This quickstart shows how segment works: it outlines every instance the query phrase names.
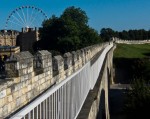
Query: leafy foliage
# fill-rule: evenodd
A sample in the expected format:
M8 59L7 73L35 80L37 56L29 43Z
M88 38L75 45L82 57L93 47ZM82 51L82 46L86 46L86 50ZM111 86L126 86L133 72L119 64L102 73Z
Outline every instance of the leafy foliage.
M110 28L102 28L100 32L101 33L100 36L104 41L108 41L113 37L116 35L115 31Z
M134 61L132 67L134 78L138 78L142 79L147 83L149 83L150 79L150 72L149 74L150 70L150 60L148 58L144 58L142 59L138 59Z
M124 30L120 32L119 31L115 31L110 28L102 28L100 32L100 37L103 38L104 41L109 41L109 39L113 37L117 37L121 39L128 40L143 40L150 39L150 29L149 31L143 30L145 29L134 30L130 30L128 31Z
M149 117L150 101L150 87L146 84L144 80L141 79L135 80L132 85L132 91L131 89L127 95L127 98L125 108L127 115L129 119L131 118L132 119L145 119Z
M93 29L88 26L88 18L85 12L79 8L75 8L74 6L67 8L60 17L57 17L54 15L50 18L47 20L43 22L43 26L40 30L40 40L34 44L34 48L35 50L42 49L50 50L54 50L58 51L62 53L70 51L75 50L91 45L95 44L100 42L100 38L97 32Z

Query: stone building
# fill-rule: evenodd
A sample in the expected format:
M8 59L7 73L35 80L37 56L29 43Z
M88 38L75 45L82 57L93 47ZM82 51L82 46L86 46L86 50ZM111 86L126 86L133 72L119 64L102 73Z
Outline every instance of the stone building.
M34 28L22 28L22 33L21 31L17 39L17 45L20 46L20 50L23 51L32 51L32 49L33 43L39 40L39 36L38 38L39 34L37 28L33 29Z
M12 54L19 53L20 51L20 47L14 46L0 46L0 56L5 56L3 55L10 56Z
M16 41L18 34L19 36L19 31L13 30L0 30L0 46L16 46Z

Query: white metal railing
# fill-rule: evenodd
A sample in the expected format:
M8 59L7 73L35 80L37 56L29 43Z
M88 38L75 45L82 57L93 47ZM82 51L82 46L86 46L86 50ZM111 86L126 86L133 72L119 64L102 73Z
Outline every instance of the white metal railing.
M95 63L90 67L91 69L90 68L91 72L91 79L90 77L91 81L91 89L93 89L97 80L102 67L106 54L113 46L113 44L111 44L107 46L101 54Z
M90 65L90 61L86 63L83 67L73 74L66 79L59 83L55 85L44 93L39 97L32 102L10 118L11 119L76 119L81 109L89 91L89 90L93 88L95 84L102 66L104 60L107 52L109 51L112 46L113 48L113 44L111 44L107 46L99 57L97 61L91 66Z

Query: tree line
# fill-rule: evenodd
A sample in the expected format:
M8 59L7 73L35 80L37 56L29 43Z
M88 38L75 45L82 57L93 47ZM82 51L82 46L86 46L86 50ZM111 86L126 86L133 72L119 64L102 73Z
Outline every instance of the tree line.
M99 33L88 25L88 16L87 16L85 11L80 8L77 8L73 6L66 8L62 14L58 17L54 15L52 15L49 19L44 21L42 25L42 28L39 29L40 36L40 40L34 43L33 46L34 51L41 50L49 50L52 52L56 52L63 53L83 48L92 45L102 42L110 41L111 37L115 37L126 40L141 40L150 39L150 30L148 31L147 31L143 29L135 30L131 30L125 31L127 30L120 31L116 31L110 28L102 28Z
M127 30L120 31L116 31L110 28L102 28L100 31L100 36L104 41L108 41L113 37L115 37L126 40L145 40L150 39L150 30L147 31L143 29L135 30L131 30L125 31Z
M137 30L130 30L128 31L124 30L120 32L119 31L115 31L110 28L103 28L100 30L100 34L95 30L88 25L88 17L85 12L82 9L73 7L72 5L71 7L65 9L61 16L59 17L54 16L56 15L52 15L49 19L44 21L42 25L42 28L39 29L40 35L40 40L34 43L33 47L34 51L41 50L50 50L52 53L52 55L56 55L58 53L63 53L79 49L102 42L109 41L113 37L117 37L121 39L130 40L139 40L150 39L150 31L147 31L143 29ZM140 117L140 115L146 115L148 110L147 107L149 108L150 106L149 99L150 101L150 89L149 87L145 87L145 83L148 83L146 82L136 82L128 96L130 98L129 99L126 104L127 115L132 113L133 117ZM143 75L147 74L150 70L146 69L144 65L149 65L139 61L138 65L134 65L139 67L141 68L136 67L135 69L138 69L136 73L141 76L140 78L144 78L143 77ZM147 82L149 78L149 75L147 75L146 79ZM142 108L143 112L141 114L141 110ZM141 73L138 72L140 71ZM145 71L144 73L142 72Z
M42 28L39 30L40 34L40 40L33 45L34 50L40 50L44 49L45 50L49 50L52 52L57 52L63 53L75 50L80 49L84 47L99 43L101 42L101 40L97 31L92 28L88 25L88 17L85 12L81 9L80 8L76 8L73 6L66 8L60 17L56 17L55 15L52 15L49 19L44 21L42 25Z

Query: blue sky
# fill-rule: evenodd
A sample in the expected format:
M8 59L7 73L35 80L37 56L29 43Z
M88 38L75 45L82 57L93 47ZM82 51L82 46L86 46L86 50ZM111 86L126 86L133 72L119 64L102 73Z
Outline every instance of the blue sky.
M143 29L141 28L148 30L150 29L150 0L0 0L0 29L3 29L5 25L6 20L9 14L16 8L22 6L28 5L35 6L42 9L47 15L49 17L53 14L57 15L55 16L60 16L65 9L66 8L70 6L80 7L80 8L86 12L88 17L89 17L89 24L90 26L98 31L102 28L106 27L113 28L111 29L122 31L120 30L139 29Z

